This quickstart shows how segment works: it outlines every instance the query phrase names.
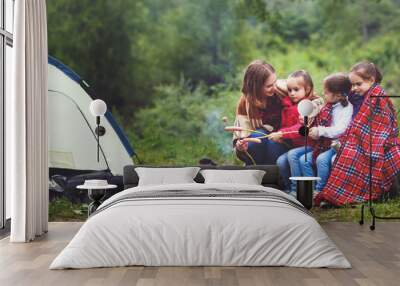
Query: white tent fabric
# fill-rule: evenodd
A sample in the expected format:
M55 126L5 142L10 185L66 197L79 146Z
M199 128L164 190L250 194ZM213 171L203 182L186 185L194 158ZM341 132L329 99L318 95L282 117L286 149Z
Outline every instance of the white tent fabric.
M14 68L12 76L12 91L10 96L6 98L7 103L6 118L6 175L7 187L11 192L11 242L26 242L34 239L48 230L48 164L47 125L47 36L46 5L45 0L22 0L15 3L15 16L14 21L15 25L13 54L14 58Z
M97 144L95 134L96 123L94 118L89 111L89 105L93 99L90 96L81 85L79 76L56 59L49 57L48 72L48 78L49 102L48 106L49 126L49 167L83 170L103 170L107 169L107 163L113 175L122 175L124 165L132 165L132 159L133 151L127 142L120 139L125 139L120 128L116 125L115 121L109 122L112 117L110 113L101 118L101 126L105 127L106 133L100 137L100 144L101 148L100 157L100 162L97 162Z

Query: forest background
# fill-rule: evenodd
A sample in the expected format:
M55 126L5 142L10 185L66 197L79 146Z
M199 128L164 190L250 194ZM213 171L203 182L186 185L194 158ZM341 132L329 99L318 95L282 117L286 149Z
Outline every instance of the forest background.
M74 70L90 84L92 97L104 99L114 115L122 126L135 150L146 164L196 164L201 157L208 157L222 164L241 164L232 153L230 134L223 131L222 117L227 116L229 124L233 123L236 103L239 98L244 69L253 59L263 59L269 62L276 68L279 78L285 78L292 72L299 69L305 69L310 72L317 90L321 95L323 78L333 72L348 71L353 64L361 60L370 60L382 69L384 75L383 86L389 94L398 95L400 91L400 0L393 0L188 0L47 0L49 54L57 58ZM396 99L395 104L400 111L400 101Z

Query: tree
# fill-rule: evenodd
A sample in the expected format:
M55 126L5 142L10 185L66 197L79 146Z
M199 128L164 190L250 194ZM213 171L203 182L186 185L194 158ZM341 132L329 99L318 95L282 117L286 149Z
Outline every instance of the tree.
M384 32L388 32L398 28L400 23L399 19L400 7L398 1L388 0L318 0L316 7L316 15L319 24L322 28L321 30L325 38L330 38L337 42L338 46L357 40L366 43L372 37Z
M138 29L132 29L131 19L140 15L139 7L134 8L133 1L131 7L127 7L125 0L99 0L95 2L88 0L54 0L47 3L48 16L48 33L49 53L62 61L83 77L92 87L94 97L103 99L111 106L122 108L129 102L133 104L142 102L143 98L135 93L135 81L132 77L132 68L136 64L131 52L131 42Z

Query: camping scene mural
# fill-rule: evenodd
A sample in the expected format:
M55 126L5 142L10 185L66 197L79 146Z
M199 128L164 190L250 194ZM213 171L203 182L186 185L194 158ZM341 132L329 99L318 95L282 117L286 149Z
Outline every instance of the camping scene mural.
M400 214L400 177L400 144L398 124L400 107L400 44L400 2L395 0L326 0L208 0L204 1L186 0L116 0L112 1L52 0L47 3L48 23L49 67L48 82L50 219L68 220L87 217L88 191L76 189L87 179L104 179L117 187L107 192L107 197L123 190L123 166L135 164L160 166L229 165L245 166L262 165L276 165L279 172L279 186L283 192L296 196L298 182L290 177L319 177L313 184L313 210L321 220L356 220L361 203L369 199L369 187L374 190L373 199L377 201L377 209L385 214ZM89 107L95 98L105 102L108 109L98 124Z
M106 112L105 117L101 125L105 130L101 137L101 143L99 147L99 160L97 161L96 153L97 149L96 123L88 107L93 100L88 92L89 86L77 74L55 58L49 56L48 63L48 108L49 124L48 128L49 138L49 173L51 186L50 199L57 195L57 193L65 195L74 202L77 198L75 189L83 180L92 178L105 179L122 187L122 172L125 165L131 164L134 151L122 129L115 120L110 111Z

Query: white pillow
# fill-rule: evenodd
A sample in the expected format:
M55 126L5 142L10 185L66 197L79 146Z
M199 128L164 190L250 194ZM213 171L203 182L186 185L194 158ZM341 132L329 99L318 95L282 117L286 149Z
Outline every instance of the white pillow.
M211 169L201 170L200 172L204 178L206 183L229 183L244 184L257 185L261 185L264 174L265 176L265 171L261 170L231 170Z
M199 167L190 167L168 168L156 168L138 167L134 169L138 175L139 179L138 186L157 185L171 184L175 184L194 183L194 179L200 169Z

